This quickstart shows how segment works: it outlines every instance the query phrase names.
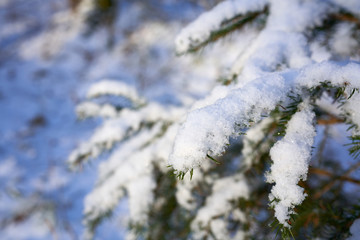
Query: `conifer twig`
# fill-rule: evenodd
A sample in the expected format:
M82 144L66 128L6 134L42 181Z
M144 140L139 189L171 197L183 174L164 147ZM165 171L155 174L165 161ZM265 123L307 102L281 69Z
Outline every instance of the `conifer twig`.
M216 41L224 37L230 33L242 27L247 23L257 18L258 16L267 12L267 8L260 12L251 12L244 15L242 14L236 16L223 22L221 28L216 31L211 32L209 38L202 42L196 43L192 43L188 50L186 52L182 53L178 53L178 55L184 54L187 52L196 52L208 44Z
M329 115L330 117L326 119L318 119L317 122L318 125L330 125L339 123L343 123L344 121L345 120L333 115Z
M332 173L325 170L318 168L314 168L314 167L310 169L310 172L315 174L327 176L332 177L337 179L335 180L345 181L353 183L358 184L360 185L360 180L349 177L345 175L339 176L335 175Z
M319 175L328 176L333 178L333 181L330 182L324 186L322 190L318 192L314 195L314 199L318 199L319 198L325 193L330 190L337 180L340 181L345 181L350 182L355 184L360 185L360 180L349 177L348 176L349 174L360 167L360 162L357 163L349 168L343 175L339 176L335 175L332 173L328 171L321 169L313 167L310 167L309 169L309 173L311 173Z

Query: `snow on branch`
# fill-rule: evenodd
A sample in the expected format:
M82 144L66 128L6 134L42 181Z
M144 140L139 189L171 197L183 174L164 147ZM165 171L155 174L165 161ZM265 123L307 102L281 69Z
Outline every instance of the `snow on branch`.
M300 104L299 107L300 111L294 114L288 123L285 136L271 148L270 155L273 162L270 171L267 175L267 182L276 184L272 188L269 198L271 202L271 206L275 208L275 216L281 224L289 228L288 220L290 219L290 215L294 213L293 209L303 201L306 195L304 193L302 188L297 185L300 180L306 180L309 164L311 157L311 148L313 144L316 133L315 132L314 121L315 115L309 102L307 101Z
M330 5L328 1L318 0L307 1L297 0L290 1L276 0L271 0L270 9L270 13L267 22L266 30L272 30L286 32L292 32L305 33L307 29L312 28L316 26L320 26L327 15L337 10L337 8Z
M117 162L122 165L120 168L107 169L106 179L98 183L96 188L92 192L88 194L85 200L85 207L84 211L86 224L90 226L95 223L109 212L110 212L117 206L119 199L125 195L126 187L130 187L130 183L138 180L139 177L145 177L151 181L151 166L149 161L150 159L149 148L141 149L141 146L159 131L159 126L150 133L146 131L134 137L133 141L129 142L113 154L111 158L116 158ZM150 194L146 200L150 203L152 194ZM142 214L136 218L137 220L142 219L144 214ZM152 188L152 184L149 183L148 187ZM145 191L145 184L141 190ZM136 201L135 197L132 201ZM136 209L135 212L140 211ZM142 166L148 166L146 168Z
M267 151L271 144L266 140L266 136L267 130L271 124L274 124L275 120L273 117L267 117L260 122L251 127L246 133L243 139L243 147L242 152L243 160L243 164L248 170L254 163L256 164L259 160L259 156L265 152L263 151ZM258 151L254 151L255 145L257 150Z
M107 104L101 105L91 102L83 102L76 107L76 111L77 115L80 119L83 119L91 117L95 117L112 118L116 117L118 113L116 109L113 105Z
M227 232L226 221L227 220L221 217L228 217L231 213L233 218L241 222L245 222L245 215L238 209L234 210L230 201L235 201L241 198L245 199L249 199L250 190L247 182L242 174L238 174L232 176L219 179L214 183L212 190L212 194L207 198L204 206L198 210L196 217L192 222L191 227L194 232L194 239L203 239L207 234L208 229L219 239L228 239L229 232ZM236 239L243 239L241 238L233 238Z
M105 95L109 95L120 96L124 97L130 100L134 103L140 104L144 102L144 99L141 98L135 88L125 83L119 81L109 80L106 79L92 85L88 91L87 96L89 98L93 98Z
M89 141L82 143L78 148L73 151L69 157L68 162L71 168L74 168L78 165L87 161L91 158L96 158L105 150L111 149L115 143L119 142L133 134L143 127L150 127L158 121L162 120L170 123L183 116L184 110L179 108L162 106L155 103L149 103L138 110L126 109L122 110L116 118L106 120L95 132L92 136Z
M345 87L349 90L356 88L360 88L360 62L351 61L339 62L326 61L321 63L309 65L299 70L299 76L295 80L295 87L301 87L309 89L319 85L324 82L328 82L334 86Z
M188 106L169 107L151 102L145 103L134 88L122 82L106 80L93 85L88 92L89 98L111 95L125 97L136 105L136 109L116 109L93 103L85 103L78 107L78 113L86 117L96 116L108 117L91 138L72 155L70 161L75 165L116 146L107 161L99 165L99 177L95 188L85 199L85 225L90 230L114 209L121 198L129 196L130 223L136 227L128 235L135 234L137 224L142 227L150 227L152 206L160 205L168 199L168 193L160 188L158 174L166 175L171 170L165 167L165 160L183 177L189 170L192 180L188 178L177 184L174 194L179 211L186 209L194 213L185 224L192 229L190 235L195 239L207 237L221 239L243 239L245 234L240 228L229 230L229 223L233 220L238 223L246 222L244 214L234 202L249 198L251 185L243 172L250 169L273 146L270 152L273 163L267 176L267 181L273 183L270 198L276 217L282 226L289 227L288 221L296 206L302 202L306 195L297 182L306 179L313 141L315 134L314 121L315 115L312 106L330 88L329 94L341 88L350 95L360 84L360 63L351 61L315 63L314 52L311 41L322 44L317 35L322 27L327 24L327 18L341 9L334 4L337 0L321 1L285 0L225 0L183 29L176 39L176 49L178 54L195 51L252 21L247 27L254 29L251 44L241 53L230 71L232 85L216 87L209 96L194 104L184 123L180 126ZM219 169L225 177L213 173L210 158L222 155L230 142L230 138L243 133L245 129L249 129L243 139L242 158L236 159L236 175L229 176L228 169ZM339 112L346 113L352 123L360 125L358 114L359 94L339 105ZM320 59L337 59L331 53L331 49L326 49L327 57ZM202 188L204 194L200 197L193 193L195 188ZM313 94L320 88L318 95ZM295 105L293 96L297 96Z
M356 94L349 99L347 101L344 105L343 108L345 112L345 114L353 124L357 125L356 126L353 131L353 135L360 135L360 115L359 111L360 101L360 94Z
M310 55L307 46L307 41L304 35L300 33L276 31L270 30L263 30L256 39L244 53L233 64L230 74L234 76L242 75L241 81L246 83L267 73L277 71L287 67L292 68L299 68L311 63Z
M221 155L225 150L225 145L228 144L229 137L237 132L238 126L244 128L252 121L256 122L260 120L263 113L268 113L273 110L278 102L286 100L286 95L290 90L290 86L289 81L286 81L284 77L278 74L273 74L264 79L260 78L248 84L243 88L233 90L225 97L217 101L213 104L200 109L195 110L189 113L187 119L181 128L176 138L173 151L168 162L176 169L185 172L200 165L208 154L216 156Z
M225 147L229 142L229 137L234 135L239 132L239 128L247 127L252 122L258 122L263 114L267 115L281 102L286 103L290 100L287 97L291 92L302 95L303 91L310 91L311 88L318 86L327 81L337 87L360 88L360 64L356 62L339 63L329 62L325 62L317 64L312 64L306 67L296 70L288 70L283 72L271 73L252 81L240 88L232 90L223 98L216 101L212 104L189 113L185 122L180 129L176 138L172 154L170 155L169 162L176 170L186 172L202 164L208 155L213 156L219 156L225 151Z
M329 3L325 1L286 1L272 0L269 5L269 13L266 24L259 34L244 53L239 54L239 58L235 61L228 77L230 79L241 75L240 80L246 82L259 77L264 73L278 71L287 68L300 68L312 63L311 56L308 45L308 37L306 33L307 30L316 26L320 26L326 17L335 10L331 8Z
M177 123L172 125L165 131L161 122L153 127L150 132L143 131L129 141L112 154L108 162L104 162L100 168L100 177L97 186L85 199L85 220L87 227L91 229L91 226L98 223L100 219L115 208L121 198L127 194L129 198L130 220L135 223L140 224L146 224L148 209L153 201L153 190L156 186L153 174L153 166L154 161L163 162L158 165L165 165L165 161L171 150L173 140L178 129ZM162 171L167 172L166 168Z
M350 228L351 237L350 237L345 240L356 240L360 234L360 218L356 219L353 223Z
M226 0L228 1L221 2L210 11L202 14L193 22L181 31L175 40L177 53L182 54L188 52L195 51L206 44L219 38L219 35L223 35L236 29L240 26L258 16L259 12L263 11L268 1L266 0L238 1L240 0Z

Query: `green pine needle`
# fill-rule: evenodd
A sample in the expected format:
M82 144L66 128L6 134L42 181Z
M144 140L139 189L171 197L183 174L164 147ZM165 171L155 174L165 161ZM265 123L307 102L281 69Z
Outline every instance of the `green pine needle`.
M207 154L206 156L213 161L218 165L219 165L222 163L220 162L209 155Z
M360 135L355 135L357 136L352 136L348 138L352 141L352 142L348 144L344 145L347 146L352 146L349 149L349 151L350 155L354 157L354 159L357 159L360 155Z

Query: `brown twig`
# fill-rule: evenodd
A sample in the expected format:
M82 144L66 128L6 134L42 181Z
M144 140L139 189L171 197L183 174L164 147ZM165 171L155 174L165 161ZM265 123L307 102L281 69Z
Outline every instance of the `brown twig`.
M360 180L349 177L348 175L355 170L360 167L360 162L358 162L358 163L350 167L344 174L339 176L334 174L331 172L321 169L313 167L312 166L309 170L309 173L326 176L333 178L333 181L330 182L323 187L321 191L317 192L314 196L315 199L317 199L321 197L321 196L332 188L336 181L344 181L349 182L360 185Z
M322 169L316 168L311 168L310 171L310 173L314 173L315 174L327 176L335 178L337 180L345 181L355 183L360 185L360 180L349 177L344 175L340 176L335 175L332 173L328 171Z
M338 117L332 115L328 115L331 117L328 118L318 119L317 122L318 125L330 125L339 123L343 123L344 121L345 120Z
M340 13L336 14L331 15L336 19L341 21L345 21L355 23L359 26L360 26L360 19L359 19L354 16L350 14L343 13Z

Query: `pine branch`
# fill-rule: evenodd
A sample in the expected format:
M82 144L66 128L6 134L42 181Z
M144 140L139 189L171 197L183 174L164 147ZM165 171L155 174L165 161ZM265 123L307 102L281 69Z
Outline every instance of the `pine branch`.
M207 45L220 39L237 30L241 29L244 25L257 19L257 18L268 14L268 8L265 8L263 11L259 12L250 12L244 15L242 14L236 16L230 19L223 21L220 27L220 28L215 31L212 31L207 39L201 42L192 41L189 47L186 52L180 52L176 54L180 55L188 53L193 53L198 51Z
M346 176L348 174L346 174L339 176L334 174L334 173L327 171L326 170L314 167L310 167L309 169L309 173L321 175L330 177L334 179L334 180L345 181L360 185L360 180L356 179ZM350 167L353 169L351 170L354 170L359 167L360 167L360 165L359 163L354 166Z
M360 19L354 15L346 11L343 11L330 15L330 17L340 21L342 21L354 23L359 27L360 27Z
M335 185L336 181L345 181L360 185L360 180L351 178L352 177L348 177L349 174L360 167L360 162L352 166L342 175L336 175L332 173L322 169L311 167L309 169L309 173L332 177L330 178L333 179L320 190L322 191L316 191L318 192L314 195L314 199L317 199L321 197Z
M347 146L351 146L349 150L350 155L352 155L356 160L360 155L360 135L357 135L353 136L349 137L349 138L352 142L348 144L345 145Z
M324 118L320 119L317 119L317 124L320 125L331 125L340 123L344 123L344 119L342 119L336 116L328 114L330 115L328 115L329 117L325 119Z

